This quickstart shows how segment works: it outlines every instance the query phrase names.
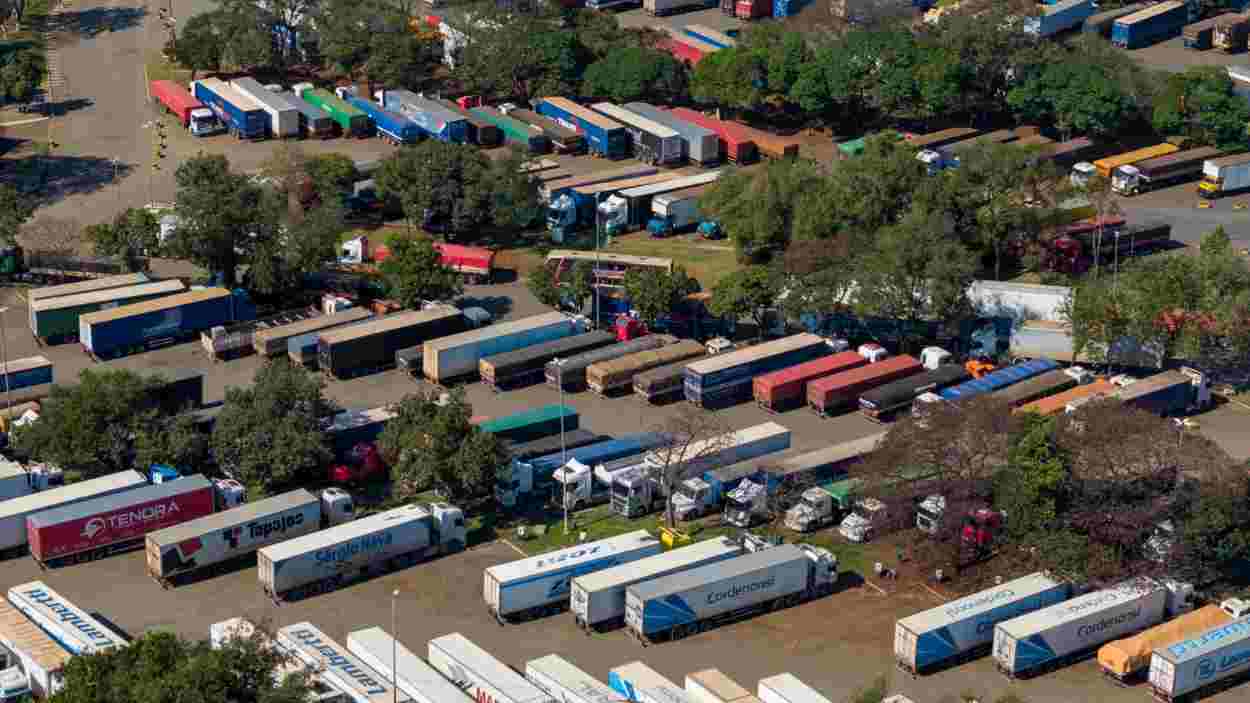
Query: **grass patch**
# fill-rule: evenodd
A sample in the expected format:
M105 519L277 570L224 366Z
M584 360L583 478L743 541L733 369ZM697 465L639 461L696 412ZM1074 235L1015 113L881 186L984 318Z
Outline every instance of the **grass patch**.
M566 533L564 529L562 515L555 513L549 514L543 522L527 522L527 539L516 538L516 530L510 530L505 536L530 556L578 544L580 532L586 533L586 542L603 539L640 529L647 529L654 533L656 525L653 518L629 519L612 512L610 506L605 504L569 515L571 529Z
M675 264L684 267L690 275L697 279L705 290L711 290L721 278L741 268L731 244L725 240L709 242L694 235L685 235L664 239L655 239L643 232L618 237L605 250L624 254L672 258Z
M148 81L161 80L169 80L184 84L190 81L192 71L182 68L171 62L158 50L151 50L146 53L145 64L146 76Z

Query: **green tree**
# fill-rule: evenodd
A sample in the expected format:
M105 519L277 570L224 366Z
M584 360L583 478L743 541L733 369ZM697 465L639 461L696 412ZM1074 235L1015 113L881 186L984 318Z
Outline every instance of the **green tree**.
M579 261L569 270L568 275L562 285L564 294L563 298L568 301L574 311L581 312L586 300L595 293L594 280L594 267L592 263L584 261Z
M279 246L280 259L286 276L294 286L298 286L302 276L322 269L326 263L334 261L337 257L340 237L346 229L344 207L338 199L325 199L303 214L299 221L287 225L284 235L275 241Z
M159 247L159 222L155 213L141 208L129 208L114 218L113 223L104 223L88 226L86 232L87 238L92 242L95 253L100 256L119 257L124 261L131 272L144 270L146 263L143 257L157 254Z
M216 14L219 24L219 34L222 39L222 61L247 69L272 65L281 56L275 53L276 44L271 33L273 25L258 5L242 2L235 2L229 4Z
M589 95L605 97L619 103L647 99L668 102L685 97L688 90L688 81L685 68L672 56L653 49L638 47L624 47L615 49L587 67L584 76L583 92Z
M695 67L690 78L690 90L693 97L699 101L726 107L753 110L761 108L768 95L766 82L768 70L766 57L759 53L743 47L733 47L719 50L702 58Z
M961 165L954 171L952 188L958 193L959 206L970 213L974 224L976 242L992 256L995 280L1001 280L1003 260L1012 241L1024 231L1037 228L1032 225L1043 216L1039 209L1024 207L1026 184L1036 180L1031 173L1036 167L1029 152L1008 144L977 144L971 149L961 152Z
M332 412L332 405L324 398L322 382L282 358L264 365L257 372L252 386L227 388L224 405L215 425L211 440L212 453L221 469L229 476L245 484L253 493L268 494L321 466L332 457L324 442L320 420Z
M748 316L755 322L758 334L762 335L765 328L765 321L768 310L774 307L780 291L778 278L768 267L758 266L750 266L728 274L719 280L713 290L709 310L715 315L735 320Z
M46 72L46 60L42 47L33 43L12 43L8 47L0 48L0 97L13 101L27 101L34 97Z
M19 451L35 460L48 462L93 477L128 469L132 434L142 423L151 421L154 410L151 398L154 382L125 369L90 369L80 372L76 386L53 385L50 397L43 403L39 420L16 430L14 443Z
M376 9L373 3L356 0L324 0L317 18L318 47L322 55L331 66L345 74L353 74L368 62L373 46L371 32L365 29L374 25Z
M672 312L688 296L701 290L698 281L690 277L683 267L678 266L670 273L657 269L632 269L626 272L624 280L624 288L632 308L638 311L640 319L652 328L659 318Z
M202 467L209 459L209 437L198 429L193 418L183 415L170 418L154 416L144 418L136 430L134 438L135 466L141 468L149 467L154 464L163 464L177 467L189 473Z
M539 195L539 181L521 165L530 158L524 151L514 145L504 158L492 159L485 188L489 195L492 224L502 229L515 231L529 227L543 215L543 208Z
M304 162L304 170L311 182L314 191L321 200L334 199L340 201L352 192L352 188L359 175L356 170L354 161L348 156L338 153L309 155Z
M19 230L24 223L33 215L35 208L35 202L33 198L23 196L13 187L7 184L0 184L0 242L11 245L16 243Z
M552 268L546 265L540 265L530 272L526 280L527 288L541 304L558 309L561 302L562 292L556 281Z
M1062 489L1068 478L1069 469L1064 451L1054 442L1055 420L1029 413L1024 416L1024 427L1012 444L1006 467L995 475L994 506L1010 515L1008 528L1015 538L1023 540L1052 528L1059 515Z
M175 179L178 188L175 211L179 221L167 244L172 254L184 257L222 277L225 286L232 287L235 283L238 266L243 262L249 261L259 245L273 238L277 229L277 211L266 204L263 190L244 175L232 172L225 156L200 154L184 161L176 170Z
M432 488L454 501L492 496L496 472L507 462L507 455L496 436L483 432L469 421L473 412L459 389L441 401L435 394L417 394L407 396L392 408L395 415L378 438L378 447L383 457L392 468L399 495L411 495Z
M402 205L410 226L445 232L448 240L469 231L491 216L490 167L488 158L479 150L471 146L427 140L415 146L403 148L382 162L374 178L381 195L395 197Z
M1051 63L1025 79L1008 93L1007 102L1022 119L1033 121L1053 121L1065 136L1074 133L1101 136L1114 134L1136 115L1137 107L1127 88L1105 65L1073 57L1066 61Z
M397 237L390 242L391 253L380 267L387 284L389 295L405 307L419 310L423 301L448 301L463 293L463 282L457 273L441 264L440 255L429 239L422 237Z
M807 316L820 317L848 309L856 287L856 260L850 253L850 236L841 235L833 239L796 241L787 249L781 262L781 269L787 292L781 304L787 320L800 320Z
M389 89L402 88L420 89L427 78L442 59L442 44L417 35L408 26L408 18L397 14L389 16L382 29L372 34L368 59L363 66L365 74L371 82Z
M576 94L584 52L575 34L557 28L552 11L542 8L538 12L517 14L494 8L478 6L472 11L472 15L452 19L453 25L465 35L465 43L456 60L453 75L464 82L467 89L492 101L513 98L525 102L544 95Z
M699 199L700 212L706 217L716 221L733 241L741 257L748 260L761 261L782 250L794 239L828 237L834 231L829 210L821 204L826 194L826 181L814 163L804 160L786 160L769 162L756 169L734 172L712 184Z
M191 70L191 79L195 80L199 71L214 72L220 70L223 54L223 39L219 31L223 18L219 11L192 15L183 26L175 46L174 59L183 66Z
M1247 141L1246 123L1250 120L1250 108L1244 98L1234 92L1232 81L1225 70L1215 67L1194 67L1182 73L1169 76L1162 92L1156 99L1153 114L1153 127L1162 134L1187 136L1203 143L1230 149L1245 147Z

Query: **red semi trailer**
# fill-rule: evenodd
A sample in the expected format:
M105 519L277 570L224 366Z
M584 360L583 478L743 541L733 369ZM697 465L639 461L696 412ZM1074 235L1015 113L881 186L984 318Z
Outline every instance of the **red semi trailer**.
M841 409L857 407L860 395L881 385L919 373L925 369L913 356L901 355L872 364L815 380L808 384L807 395L808 404L818 415L825 417Z
M770 412L776 412L794 405L803 405L808 384L814 380L867 365L869 360L855 351L848 351L816 359L756 377L753 381L753 395L758 405Z
M176 116L184 127L196 136L205 136L225 132L225 127L212 111L175 82L167 80L150 81L149 91L152 98L160 104L170 113Z

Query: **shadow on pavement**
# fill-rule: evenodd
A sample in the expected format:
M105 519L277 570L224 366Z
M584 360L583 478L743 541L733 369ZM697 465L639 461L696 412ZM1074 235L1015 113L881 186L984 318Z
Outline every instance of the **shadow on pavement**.
M513 302L511 298L506 296L491 296L481 297L465 296L460 299L461 307L480 307L486 309L493 317L497 319L507 314L512 310Z
M96 157L45 155L35 154L8 161L9 167L0 172L0 182L10 183L23 194L33 198L40 207L58 202L68 196L93 193L105 187L119 182L137 169L133 165Z
M140 26L147 13L146 8L134 7L103 7L77 11L73 10L49 16L42 27L44 31L89 37L93 37L103 33L121 31Z

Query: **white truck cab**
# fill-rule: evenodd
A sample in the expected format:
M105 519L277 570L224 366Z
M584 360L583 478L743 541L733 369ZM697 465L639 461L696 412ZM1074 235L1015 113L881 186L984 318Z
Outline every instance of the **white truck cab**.
M1111 187L1114 192L1123 195L1133 195L1138 192L1141 184L1142 178L1140 170L1136 167L1132 165L1123 165L1116 167L1112 174L1111 183Z
M188 123L188 129L193 136L208 136L226 131L225 127L212 110L207 108L197 108L190 111Z
M322 510L323 520L330 526L346 523L354 519L354 503L351 495L346 490L336 487L332 487L323 490L320 494L320 501Z
M1073 166L1069 179L1070 183L1076 187L1083 187L1087 186L1093 177L1097 175L1097 169L1094 164L1087 162L1079 162Z
M866 359L871 363L876 363L888 357L889 353L885 348L878 344L869 342L859 346L857 352L860 356Z
M839 531L844 537L853 542L862 543L870 541L874 536L874 526L885 517L887 506L879 500L874 498L865 498L858 501L853 511L847 515L839 526Z
M930 346L924 348L921 352L920 359L924 368L928 370L934 370L949 360L952 356L950 352L940 347L934 346Z

